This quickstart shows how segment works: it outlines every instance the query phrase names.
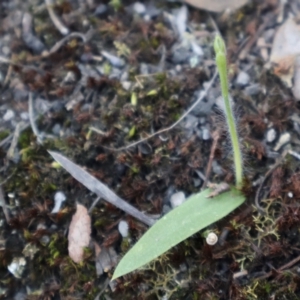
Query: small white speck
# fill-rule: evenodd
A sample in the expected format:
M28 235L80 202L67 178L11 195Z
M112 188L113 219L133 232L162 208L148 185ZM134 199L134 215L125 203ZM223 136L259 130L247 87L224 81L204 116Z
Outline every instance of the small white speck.
M269 128L271 129L268 129L266 136L267 141L268 143L272 143L276 138L276 132L274 128Z
M13 110L9 109L9 111L8 109L3 117L3 119L4 121L8 121L14 118L15 114Z
M118 228L119 232L122 236L124 238L128 236L128 231L129 227L127 222L122 220L122 221L119 222Z
M289 198L293 198L293 193L292 192L288 192L288 196Z
M55 205L52 211L50 212L53 213L57 213L60 209L63 201L64 202L66 199L66 197L64 193L60 191L56 192L56 193L54 197Z
M286 144L290 142L291 137L290 133L286 132L287 133L283 133L280 137L279 140L274 148L274 151L276 151L280 150L281 147Z

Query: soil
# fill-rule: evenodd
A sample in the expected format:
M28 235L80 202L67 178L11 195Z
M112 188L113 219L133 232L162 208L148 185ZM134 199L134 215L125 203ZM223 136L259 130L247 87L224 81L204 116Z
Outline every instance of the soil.
M270 51L276 30L290 15L299 16L300 7L296 0L284 4L277 0L253 1L235 11L216 14L188 6L186 10L181 3L164 1L135 2L131 1L57 1L52 7L62 25L55 25L49 14L45 2L37 0L0 2L0 183L0 299L235 299L300 299L300 205L299 137L300 133L299 104L291 91L274 73L268 63ZM202 189L207 182L235 184L232 153L223 115L219 81L215 78L211 88L207 88L216 69L212 44L218 29L226 41L230 86L243 154L245 177L242 190L246 198L246 202L225 218L206 228L205 232L215 232L219 239L216 245L207 245L202 231L176 246L144 268L110 282L117 262L147 230L146 225L105 201L95 201L98 197L55 163L47 151L52 150L60 153L83 168L136 208L152 216L160 216L171 210L171 196L182 191L186 198ZM74 263L68 253L68 231L77 202L89 209L92 230L90 246L85 249L82 263ZM178 125L159 133L155 133L173 125L200 97L204 98ZM125 221L129 228L130 238L123 238L118 229L120 221ZM53 211L58 191L67 198L57 212ZM261 37L267 43L262 48L258 42Z

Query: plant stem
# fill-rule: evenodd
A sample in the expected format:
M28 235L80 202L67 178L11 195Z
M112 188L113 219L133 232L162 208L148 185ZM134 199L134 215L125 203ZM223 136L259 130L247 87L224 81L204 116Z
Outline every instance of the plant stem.
M225 44L221 36L217 35L214 42L214 47L216 55L216 62L220 78L222 94L224 100L225 108L225 112L227 123L229 130L231 141L233 149L235 170L236 186L237 188L241 187L242 183L243 171L242 158L236 126L236 124L231 105L229 95L229 88L228 81L227 70L226 49Z

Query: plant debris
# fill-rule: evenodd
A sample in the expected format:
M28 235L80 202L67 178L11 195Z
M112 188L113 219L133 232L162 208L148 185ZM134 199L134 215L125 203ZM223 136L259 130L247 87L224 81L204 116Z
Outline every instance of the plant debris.
M2 193L0 201L0 299L100 299L270 299L300 299L298 264L299 260L300 136L298 17L300 10L299 1L186 1L182 2L166 1L38 1L2 0L0 5L0 180ZM247 201L232 214L208 227L205 232L214 232L219 238L214 247L206 244L203 232L196 233L139 271L109 283L117 263L135 244L151 224L189 196L200 192L208 183L234 185L232 154L220 106L222 102L212 44L216 33L221 34L226 43L231 100L235 110L245 170L242 189ZM68 252L68 231L77 203L88 209L90 220L89 244L81 247L81 263L74 263ZM81 170L85 181L90 176L110 191L108 199L85 186L76 179ZM58 153L78 167L72 176L48 154L48 150ZM141 213L146 222L108 202L116 196ZM181 193L178 201L169 202L175 193ZM57 197L61 191L65 197Z
M90 241L91 229L91 219L86 208L80 204L76 204L76 212L73 216L70 224L68 238L68 247L69 255L74 262L79 263L83 260L84 248L89 246Z

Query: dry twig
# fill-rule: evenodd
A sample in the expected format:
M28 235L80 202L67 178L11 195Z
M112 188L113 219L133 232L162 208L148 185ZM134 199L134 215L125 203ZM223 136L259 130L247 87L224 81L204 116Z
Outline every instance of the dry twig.
M69 33L69 29L64 25L55 13L53 9L53 5L54 5L52 0L45 0L46 6L50 17L52 21L55 26L59 31L62 35L66 35Z
M208 182L210 175L212 166L213 158L214 160L214 155L218 142L220 135L218 130L217 130L212 133L213 141L213 145L212 143L209 159L208 164L206 169L205 180L203 184L203 189L205 188Z
M261 214L265 214L265 210L260 206L260 195L263 187L266 181L274 171L283 161L285 157L288 153L288 151L284 151L277 161L268 171L265 175L256 193L255 200L255 205L258 210Z

